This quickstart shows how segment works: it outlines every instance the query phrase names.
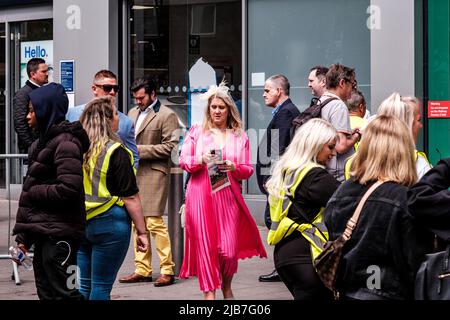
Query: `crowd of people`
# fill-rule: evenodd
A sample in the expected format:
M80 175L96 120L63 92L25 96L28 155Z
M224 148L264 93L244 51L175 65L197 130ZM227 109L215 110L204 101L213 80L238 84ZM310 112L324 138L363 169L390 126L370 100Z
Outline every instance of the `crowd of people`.
M421 103L419 99L394 92L380 104L375 115L370 116L363 93L358 90L355 69L339 64L328 67L314 66L308 76L308 85L313 96L310 107L320 107L319 116L294 129L293 122L301 113L290 98L290 82L284 75L271 75L265 82L263 97L273 116L258 147L255 170L259 188L267 200L263 216L269 235L268 242L274 245L275 271L259 277L259 281L282 281L295 300L329 300L334 297L319 279L313 263L326 241L337 239L344 231L362 197L377 182L381 183L364 205L351 239L345 245L336 283L343 299L374 300L413 299L415 275L425 255L438 249L436 237L448 242L450 228L445 227L449 209L449 159L443 159L433 169L425 154L415 148L421 127ZM107 300L127 252L132 234L136 267L134 273L118 278L121 283L153 282L156 287L173 285L175 277L169 234L162 216L167 202L171 155L179 143L177 115L158 100L156 83L148 78L136 79L130 88L136 104L126 115L117 110L115 98L120 88L115 73L102 69L93 78L92 90L94 99L84 105L68 108L68 99L63 87L56 83L46 84L46 65L43 59L31 59L27 66L29 81L16 95L14 119L21 149L28 152L28 170L24 181L14 232L19 248L34 251L33 263L39 299L70 299ZM183 139L179 166L188 173L185 201L186 217L184 258L178 278L196 277L206 300L216 299L216 290L220 289L224 299L234 299L232 280L238 269L238 259L267 256L257 226L242 196L242 181L249 179L254 172L250 152L251 147L235 101L223 80L219 85L212 85L201 97L206 103L203 124L193 124ZM67 287L68 265L77 265L80 270L80 289ZM160 264L160 275L154 282L150 237L154 237ZM368 286L369 269L374 266L379 269L379 281L374 285ZM221 186L217 189L211 178L212 169ZM439 215L434 212L434 205L439 205Z

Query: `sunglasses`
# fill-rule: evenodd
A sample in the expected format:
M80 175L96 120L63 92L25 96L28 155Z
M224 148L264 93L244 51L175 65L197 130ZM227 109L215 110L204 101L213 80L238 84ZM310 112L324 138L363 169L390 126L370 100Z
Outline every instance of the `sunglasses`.
M119 91L120 87L119 85L111 85L107 84L103 85L95 84L94 85L100 88L107 93L111 92L114 88L114 90L116 93Z

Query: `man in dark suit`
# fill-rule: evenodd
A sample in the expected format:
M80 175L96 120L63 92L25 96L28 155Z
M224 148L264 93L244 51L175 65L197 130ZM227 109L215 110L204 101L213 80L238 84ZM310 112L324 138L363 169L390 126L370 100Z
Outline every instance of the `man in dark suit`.
M265 103L268 107L274 108L272 112L273 117L267 128L266 132L258 148L256 171L258 185L261 191L266 195L268 194L264 186L270 175L270 170L272 163L279 159L291 141L291 129L293 119L300 114L298 108L294 105L289 97L290 84L287 78L283 75L273 75L266 80L263 95ZM259 281L266 282L281 281L275 269L271 274L259 276ZM270 217L270 212L268 202L266 206L264 218L266 226L270 229L271 222Z

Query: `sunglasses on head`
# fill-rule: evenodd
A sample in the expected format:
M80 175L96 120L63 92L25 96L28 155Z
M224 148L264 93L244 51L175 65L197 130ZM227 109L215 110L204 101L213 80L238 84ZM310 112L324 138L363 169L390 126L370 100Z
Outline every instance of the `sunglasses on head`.
M108 93L114 89L115 92L117 93L120 88L120 86L118 85L111 85L107 84L103 85L96 84L94 85L100 88L107 93Z

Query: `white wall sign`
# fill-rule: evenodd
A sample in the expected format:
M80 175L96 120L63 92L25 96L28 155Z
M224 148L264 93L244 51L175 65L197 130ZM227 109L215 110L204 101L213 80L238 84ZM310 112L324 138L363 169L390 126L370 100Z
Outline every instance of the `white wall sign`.
M253 73L251 74L252 78L251 77L252 81L251 83L252 87L259 86L264 86L265 84L265 73L263 72L259 72L261 73Z
M37 41L21 42L20 60L21 82L21 87L24 86L28 78L26 67L29 60L33 58L40 58L44 59L51 70L53 69L53 40L45 40L41 41ZM49 77L49 82L52 82L53 80L50 72Z

